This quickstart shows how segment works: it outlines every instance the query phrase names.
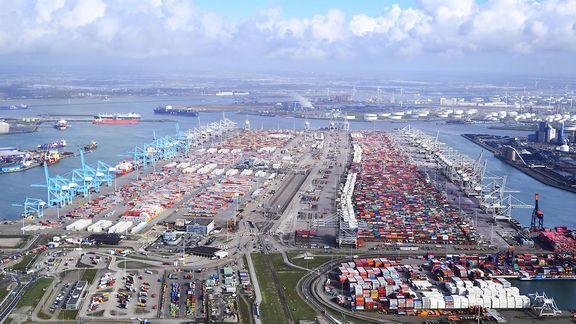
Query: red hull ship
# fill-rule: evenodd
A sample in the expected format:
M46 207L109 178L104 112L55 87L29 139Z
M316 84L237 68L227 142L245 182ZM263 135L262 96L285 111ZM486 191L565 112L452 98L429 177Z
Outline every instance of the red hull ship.
M137 114L133 113L129 113L127 114L101 114L94 116L93 124L136 124L140 122L141 116Z

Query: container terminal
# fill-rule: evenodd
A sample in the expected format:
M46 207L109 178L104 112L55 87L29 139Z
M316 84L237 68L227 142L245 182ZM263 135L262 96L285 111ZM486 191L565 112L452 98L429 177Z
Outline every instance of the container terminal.
M566 228L549 229L544 226L544 210L540 210L537 197L533 205L520 202L509 195L505 177L486 173L486 160L468 158L415 128L403 128L388 132L350 131L344 118L336 121L326 130L313 130L306 124L304 130L252 129L248 119L243 126L224 120L159 138L134 148L131 158L114 164L101 161L89 166L81 159L80 168L56 176L46 170L44 183L37 184L46 189L46 197L28 197L23 204L23 220L2 223L2 265L9 294L0 307L1 320L8 318L13 322L74 320L83 322L111 320L139 323L198 321L271 323L274 316L281 316L287 324L303 319L341 324L341 317L368 322L421 322L425 320L508 320L569 321L573 312L558 307L553 299L539 293L523 293L512 284L517 280L576 280L574 233ZM523 228L511 215L511 208L522 208L534 217L531 228ZM303 318L295 310L307 308L311 314Z

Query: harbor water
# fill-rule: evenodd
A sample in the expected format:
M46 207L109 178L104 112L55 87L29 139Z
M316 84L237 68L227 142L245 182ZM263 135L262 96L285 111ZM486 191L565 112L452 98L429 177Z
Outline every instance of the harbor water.
M87 163L93 163L98 160L114 165L123 160L131 158L134 147L153 140L154 132L157 137L176 133L176 122L144 122L134 125L94 125L89 122L78 122L70 121L71 127L63 132L54 128L52 124L43 124L37 132L31 133L0 136L0 147L16 146L22 149L33 149L38 145L63 139L67 141L66 151L76 151L92 141L97 141L99 145L95 151L85 156ZM88 115L100 113L131 112L141 114L143 119L159 119L153 112L154 108L161 105L176 104L200 105L204 103L215 103L232 104L234 98L199 96L188 98L153 97L147 98L114 98L109 101L103 101L95 99L51 100L33 100L7 101L2 104L28 104L29 110L2 111L0 117L31 117L42 114L84 114ZM492 153L485 151L484 156L488 158L487 170L490 174L507 176L507 186L520 192L512 194L524 203L532 203L534 193L540 193L540 207L545 213L545 226L565 226L575 228L576 220L573 216L576 209L576 194L542 184L507 164L493 157ZM26 171L0 175L0 219L18 219L22 212L22 208L12 204L22 204L26 197L46 199L46 189L30 186L45 183L43 168L34 168ZM453 124L439 124L435 122L410 122L411 126L419 128L432 135L439 131L439 140L467 155L475 159L483 149L464 138L460 134L467 133L481 133L516 136L528 134L522 131L493 130L482 124L465 125ZM518 286L523 294L543 291L555 298L561 308L576 308L576 299L570 297L576 296L576 281L521 282L514 280L514 285ZM227 112L224 116L236 122L242 127L248 118L252 128L277 128L300 129L304 128L304 119L250 115L240 112ZM221 119L223 114L219 112L201 112L198 118L182 116L170 116L169 118L177 121L180 129L184 130ZM408 123L388 122L351 122L350 127L354 130L389 130L400 127L406 127ZM69 158L49 167L50 174L63 174L74 168L80 168L80 158ZM513 214L524 226L529 224L532 210L528 209L517 209ZM310 125L313 129L329 126L329 120L309 119Z

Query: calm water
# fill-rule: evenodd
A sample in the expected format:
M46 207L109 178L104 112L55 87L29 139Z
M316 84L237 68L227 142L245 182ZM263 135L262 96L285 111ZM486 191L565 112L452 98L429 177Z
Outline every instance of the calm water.
M0 147L15 146L25 149L31 149L40 144L65 139L68 143L66 150L78 149L93 141L99 142L99 148L94 152L86 155L87 163L93 163L99 159L113 165L122 160L130 158L130 153L135 146L152 140L154 130L157 136L175 134L175 123L155 123L143 122L137 125L94 125L84 122L72 122L72 127L65 131L59 131L46 123L37 133L0 136ZM0 103L2 105L27 103L31 108L26 111L0 111L0 117L34 116L40 114L70 113L83 114L91 114L109 112L137 112L145 118L157 118L153 113L153 108L160 105L180 103L197 104L211 102L232 103L232 98L218 97L164 98L133 98L113 99L107 102L92 100L72 100L69 105L68 100L34 100L7 102ZM522 191L513 195L527 203L531 203L535 192L540 193L540 206L545 214L545 225L550 226L564 225L574 229L576 220L573 216L576 209L576 194L571 193L544 185L493 157L491 153L487 152L489 172L496 175L506 175L508 179L508 187ZM45 199L46 191L42 188L32 188L30 184L41 184L45 182L43 168L36 168L23 172L0 175L0 218L17 218L21 213L21 207L13 207L13 203L22 203L26 196ZM432 122L413 122L409 124L433 135L440 129L440 140L473 158L480 154L481 148L461 137L461 133L486 133L506 135L525 135L527 132L515 131L491 130L485 125L438 125ZM561 307L576 308L576 299L569 297L576 296L576 281L564 282L514 282L525 293L544 290L556 299ZM300 119L275 117L250 116L240 113L227 113L226 117L237 122L242 126L247 117L253 127L300 129L304 127L304 121ZM180 117L170 117L178 120L181 129L197 128L199 120L202 124L222 119L222 113L201 113L200 118ZM49 168L50 174L62 174L81 165L79 158L68 158ZM407 125L402 123L375 123L351 122L351 129L390 129ZM514 216L525 225L529 224L532 210L526 209L514 210ZM309 120L312 128L328 127L328 120Z

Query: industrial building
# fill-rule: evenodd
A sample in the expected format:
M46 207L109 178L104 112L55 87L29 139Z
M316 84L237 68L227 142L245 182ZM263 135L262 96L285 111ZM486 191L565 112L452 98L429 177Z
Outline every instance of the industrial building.
M228 256L228 252L222 250L217 248L204 246L199 246L187 249L187 252L193 255L195 255L212 258L217 258L221 259L227 256Z
M122 239L118 234L91 234L88 238L88 240L92 241L96 244L114 245L118 245L119 243Z
M214 221L213 219L201 218L194 218L193 220L186 224L186 232L191 233L193 233L201 235L206 235L213 231L214 227Z
M182 236L180 235L176 235L179 234L175 231L165 231L162 236L162 239L165 244L168 245L174 246L180 244L182 241Z

